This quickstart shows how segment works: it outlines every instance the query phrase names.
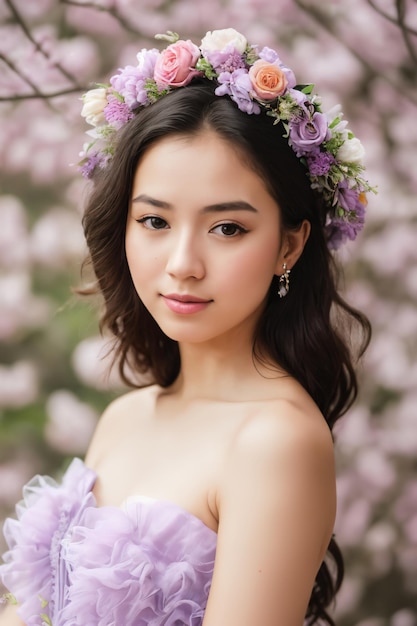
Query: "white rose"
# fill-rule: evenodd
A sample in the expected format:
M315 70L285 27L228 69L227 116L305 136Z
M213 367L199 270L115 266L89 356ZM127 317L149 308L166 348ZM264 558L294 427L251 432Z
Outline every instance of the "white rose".
M342 161L348 163L360 164L363 160L365 153L364 147L361 142L358 138L354 137L345 141L339 149L336 155L337 160Z
M222 51L226 46L231 45L241 54L245 51L247 44L247 39L239 32L232 28L218 30L208 31L201 43L201 51Z
M87 123L93 126L99 126L105 122L104 109L108 103L106 95L107 93L105 88L96 88L89 91L82 96L83 104L81 115L86 118Z

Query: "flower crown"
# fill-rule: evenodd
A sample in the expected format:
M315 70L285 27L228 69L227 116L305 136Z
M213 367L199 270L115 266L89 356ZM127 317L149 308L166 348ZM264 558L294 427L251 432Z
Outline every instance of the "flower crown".
M260 114L262 109L271 117L274 124L281 122L289 145L304 165L312 187L321 194L328 208L325 229L329 247L336 250L347 239L353 240L363 227L366 203L366 192L374 191L362 177L364 149L361 143L348 128L338 105L326 114L322 112L320 99L313 91L313 84L297 85L293 71L284 65L277 53L268 47L260 49L255 45L249 45L245 37L233 28L207 32L199 47L189 40L180 40L178 35L170 31L165 35L156 35L157 39L166 40L169 44L164 50L142 49L137 55L138 65L122 67L110 80L110 85L99 85L82 96L83 106L81 114L94 129L87 132L93 140L84 145L80 165L81 173L89 179L96 168L104 168L113 155L118 131L143 107L150 105L173 90L187 85L196 77L205 78L216 82L215 95L229 96L237 105L240 110L248 114Z

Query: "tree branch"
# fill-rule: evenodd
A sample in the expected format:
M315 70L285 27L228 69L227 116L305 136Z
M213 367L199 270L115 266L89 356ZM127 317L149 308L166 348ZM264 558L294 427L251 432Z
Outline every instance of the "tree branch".
M88 90L88 87L75 87L71 88L65 89L51 93L47 93L39 92L28 94L16 94L12 96L0 96L0 102L11 102L28 100L35 99L39 99L50 100L54 98L70 94L77 93Z
M408 51L416 67L417 67L417 54L413 46L410 35L410 32L405 22L406 16L406 8L404 0L397 0L396 3L398 19L398 25L402 33L404 41L406 45Z
M380 8L376 3L374 0L367 0L368 4L382 17L395 25L398 25L398 21L395 17L391 16ZM409 34L413 35L417 35L417 30L414 29L408 25L404 24L404 27Z
M4 0L17 24L19 25L26 37L32 44L37 52L39 52L43 57L49 61L51 60L50 55L34 37L25 22L22 16L14 5L13 0ZM53 64L56 69L68 80L76 86L78 85L77 78L67 70L58 62L54 60Z
M69 93L77 92L82 89L80 86L74 87L68 90L64 90L51 94L44 94L32 80L28 77L8 58L1 53L0 54L0 61L2 61L24 82L32 89L32 93L28 94L16 94L8 96L0 96L0 102L7 102L20 101L32 99L42 99L46 101L47 105L50 109L55 111L56 109L51 102L52 98Z
M98 11L107 13L112 16L115 20L119 22L120 26L125 30L137 36L142 37L149 39L145 34L133 27L125 17L119 13L119 11L115 8L104 7L94 3L95 2L79 2L76 0L60 0L62 5L74 6L80 8L91 8Z
M42 93L39 90L37 85L28 77L7 57L0 53L0 61L2 61L24 82L33 90L33 97L42 97Z
M356 58L372 77L379 77L386 81L396 92L402 94L402 96L410 101L413 105L417 106L417 97L413 92L406 90L404 84L400 84L391 76L386 73L382 73L374 68L365 58L358 53L357 49L353 47L345 40L343 40L326 14L318 8L304 3L303 0L295 0L295 4L323 28L334 38L340 43Z

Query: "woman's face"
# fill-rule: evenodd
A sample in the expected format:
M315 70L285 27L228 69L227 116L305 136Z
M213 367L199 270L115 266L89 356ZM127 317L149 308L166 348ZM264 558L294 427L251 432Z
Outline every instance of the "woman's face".
M165 334L176 341L187 343L245 340L251 343L256 323L264 307L267 293L274 275L282 273L284 247L282 239L279 208L268 192L262 179L246 165L230 144L210 130L192 137L179 135L160 140L145 153L135 173L126 231L126 255L133 282L140 298Z

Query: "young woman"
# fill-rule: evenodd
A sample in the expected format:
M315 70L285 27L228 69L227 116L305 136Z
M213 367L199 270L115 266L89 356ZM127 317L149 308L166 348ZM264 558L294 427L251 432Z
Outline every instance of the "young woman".
M85 97L83 114L96 128L82 164L83 173L95 181L83 220L98 289L104 298L103 327L115 335L114 353L125 381L140 387L116 400L103 415L84 463L74 459L61 484L39 477L26 488L25 502L18 510L19 521L6 521L5 532L10 548L0 571L4 583L19 604L18 614L25 624L109 626L178 625L197 626L301 626L304 621L333 624L327 610L342 580L342 559L332 535L336 504L332 425L352 404L358 390L350 350L352 332L360 331L363 350L369 338L369 325L362 315L347 305L339 295L331 249L354 237L363 224L367 184L361 176L362 149L336 111L325 116L310 86L297 86L294 75L271 49L250 46L241 34L231 29L208 33L199 47L170 33L170 44L163 50L141 50L137 67L127 66L111 79L111 86L90 91ZM11 608L2 623L12 624Z

